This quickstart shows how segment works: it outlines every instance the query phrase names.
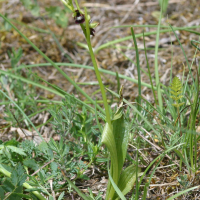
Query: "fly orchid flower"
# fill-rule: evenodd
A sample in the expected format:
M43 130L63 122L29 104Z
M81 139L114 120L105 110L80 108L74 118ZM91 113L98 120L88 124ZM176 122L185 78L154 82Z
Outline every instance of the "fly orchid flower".
M75 10L74 14L73 15L74 19L76 24L81 24L85 22L85 18L84 14L80 11L79 10Z

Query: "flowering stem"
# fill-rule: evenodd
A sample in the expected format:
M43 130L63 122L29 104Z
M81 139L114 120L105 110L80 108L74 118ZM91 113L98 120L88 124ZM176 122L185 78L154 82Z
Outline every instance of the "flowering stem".
M90 18L87 13L87 9L85 7L85 14L84 12L85 21L85 25L81 23L80 24L81 27L86 39L89 51L92 61L96 75L97 79L99 83L100 88L102 95L104 106L106 114L106 121L110 126L111 124L111 120L108 103L107 100L105 91L104 86L101 79L100 73L98 69L98 65L95 57L94 54L91 43L90 38L91 33L94 34L93 26L91 29L89 26L89 18ZM71 1L60 0L64 3L64 4L74 12L75 10L75 9ZM78 3L77 0L74 0L77 8L80 13L80 8ZM91 31L92 29L92 33Z
M80 10L79 4L78 4L77 0L74 0L76 5L77 9Z
M85 15L85 19L86 31L84 30L83 31L85 35L86 39L90 54L94 68L98 82L99 82L100 89L101 91L104 104L104 106L106 114L106 120L109 125L111 125L111 122L109 109L106 95L103 83L102 84L102 80L98 69L98 65L95 57L91 43L90 36L90 31L88 17L87 10L88 9L84 8ZM84 28L82 24L82 29L84 29Z

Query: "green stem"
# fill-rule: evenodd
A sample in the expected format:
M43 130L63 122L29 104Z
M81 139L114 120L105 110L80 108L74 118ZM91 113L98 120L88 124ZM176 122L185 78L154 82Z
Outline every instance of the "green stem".
M74 0L77 8L80 12L80 8L78 3L77 0Z
M100 89L101 91L104 104L106 116L106 121L107 121L109 125L111 125L111 121L110 116L108 104L106 95L103 83L102 82L102 81L99 70L98 69L98 65L96 61L96 60L91 43L90 36L90 31L88 17L87 10L85 7L84 11L85 9L85 17L86 23L85 21L86 27L86 33L85 38L86 36L87 43L89 50L92 61L94 68L97 79L99 83Z

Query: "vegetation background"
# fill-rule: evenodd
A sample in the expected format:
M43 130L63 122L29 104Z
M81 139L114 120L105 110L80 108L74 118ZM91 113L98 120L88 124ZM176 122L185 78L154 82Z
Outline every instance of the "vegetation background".
M126 113L130 127L129 143L125 166L135 163L143 173L153 160L166 151L190 139L177 140L185 133L178 124L178 131L173 128L169 129L168 124L176 122L178 111L174 108L169 107L170 92L163 92L163 113L169 120L161 118L156 121L159 113L150 106L156 106L148 71L148 65L154 86L156 82L155 62L157 64L160 83L163 90L171 85L173 77L178 76L182 82L184 95L184 108L197 98L197 110L194 116L195 135L185 150L178 148L160 161L155 173L152 166L148 172L152 177L147 176L138 188L137 181L132 190L126 195L126 199L166 199L177 193L199 185L199 160L194 161L195 166L193 171L193 157L198 158L199 152L198 134L200 131L199 96L193 81L198 73L200 51L191 45L191 40L199 41L200 24L199 5L198 0L169 0L161 22L160 41L156 42L157 26L159 22L160 10L159 1L136 0L132 1L121 0L99 1L79 1L79 5L84 12L84 6L91 17L92 22L99 22L99 26L95 28L95 36L91 36L91 41L104 86L111 91L106 93L109 104L113 110L117 106L119 101L112 91L119 94L121 85L123 84L123 98L132 104L139 102L138 93L138 63L140 67L142 84L141 95L143 100L142 107L137 107L158 132L164 129L163 134L167 132L168 136L151 135L151 129L132 111L125 107ZM82 93L57 69L48 64L46 59L37 51L4 19L0 17L0 42L1 92L0 113L0 164L9 171L16 176L8 179L4 173L0 174L0 199L16 199L16 195L21 199L36 198L32 190L39 192L53 199L78 199L83 198L64 177L68 177L83 193L87 193L91 199L105 199L107 183L109 178L107 162L109 158L109 152L101 143L101 135L105 122L105 116L96 112L97 107ZM0 13L8 18L10 22L45 54L49 58L90 97L102 107L102 97L95 73L92 69L93 64L88 49L85 38L80 25L75 23L73 13L60 1L0 0ZM194 188L194 192L186 192L178 198L185 199L200 199L198 188ZM186 108L180 119L183 127L188 128L191 110ZM38 189L22 189L23 180L27 180L25 172L28 176L32 185ZM138 53L135 49L130 26L132 26L137 40ZM17 104L29 118L38 131L33 129L30 122L18 108ZM149 179L151 180L145 196L144 188ZM173 27L180 27L174 34L169 24ZM148 132L140 134L142 129L138 129L137 125ZM144 39L147 51L147 58L144 49ZM186 150L191 151L187 159ZM43 143L37 131L42 135ZM194 156L192 152L194 138ZM158 53L154 53L157 45ZM187 67L189 61L191 68ZM145 40L143 36L143 30L145 34ZM35 147L35 143L40 146Z

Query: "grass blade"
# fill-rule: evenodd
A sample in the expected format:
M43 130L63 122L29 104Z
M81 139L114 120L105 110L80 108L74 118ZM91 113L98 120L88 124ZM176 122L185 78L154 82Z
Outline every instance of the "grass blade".
M139 53L138 49L135 35L132 27L131 26L131 31L134 43L136 53L137 65L138 81L138 102L141 106L141 79L140 66L139 57ZM141 111L141 107L139 106L138 105L138 110Z
M35 130L43 142L44 140L42 136L34 125L24 112L12 99L1 90L0 91L5 97L9 99L11 103L15 105L26 119L31 125Z
M197 186L190 188L180 192L177 194L176 194L166 200L172 200L176 198L177 197L181 196L181 195L186 193L192 190L199 188L200 186Z
M156 37L155 53L155 59L154 63L155 61L154 65L155 69L154 68L155 72L156 83L157 93L159 107L162 113L163 111L163 106L162 97L160 85L158 65L158 50L159 44L160 30L162 15L162 5L160 11L160 15L159 19L157 32Z

